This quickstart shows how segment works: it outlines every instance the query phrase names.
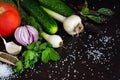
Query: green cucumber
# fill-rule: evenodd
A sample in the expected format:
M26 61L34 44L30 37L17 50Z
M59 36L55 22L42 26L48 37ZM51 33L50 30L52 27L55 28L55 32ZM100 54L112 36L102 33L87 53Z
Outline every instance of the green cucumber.
M34 17L29 15L29 13L28 13L21 7L19 3L21 2L18 2L15 0L15 3L18 5L18 9L20 13L22 21L21 25L30 25L34 27L38 30L42 29L42 27Z
M67 17L68 16L73 15L71 14L75 14L75 12L63 2L60 0L38 0L41 5L56 12L62 15Z
M37 19L42 26L42 27L46 32L50 34L54 34L58 31L58 27L57 24L54 19L47 14L40 6L39 2L36 1L38 0L24 0L21 2L21 6L32 16L36 18L34 19Z

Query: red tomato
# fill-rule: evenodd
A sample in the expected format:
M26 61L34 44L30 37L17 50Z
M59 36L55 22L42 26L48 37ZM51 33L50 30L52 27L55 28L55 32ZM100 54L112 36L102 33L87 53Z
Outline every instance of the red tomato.
M7 37L13 34L16 28L20 25L21 21L21 18L17 8L11 4L2 2L0 2L0 35L3 37Z

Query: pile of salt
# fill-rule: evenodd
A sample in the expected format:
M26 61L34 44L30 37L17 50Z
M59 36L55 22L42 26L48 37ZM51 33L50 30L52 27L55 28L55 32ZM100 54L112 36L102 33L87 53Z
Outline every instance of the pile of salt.
M13 74L13 71L11 66L6 64L0 63L0 80L4 80L4 79L9 77L9 76Z

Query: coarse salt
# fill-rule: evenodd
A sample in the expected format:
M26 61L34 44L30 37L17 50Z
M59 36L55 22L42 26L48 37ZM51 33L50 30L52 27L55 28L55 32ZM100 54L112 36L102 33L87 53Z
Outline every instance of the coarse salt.
M9 77L9 76L13 74L13 71L11 66L6 64L0 63L0 80L4 80L4 79Z

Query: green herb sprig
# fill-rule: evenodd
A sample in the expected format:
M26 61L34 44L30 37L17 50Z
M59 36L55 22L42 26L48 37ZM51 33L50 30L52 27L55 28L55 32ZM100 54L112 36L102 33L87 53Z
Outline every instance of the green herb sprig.
M97 23L102 23L107 20L106 19L104 16L111 16L115 13L110 9L106 8L101 8L96 11L95 10L91 10L88 6L88 2L85 0L84 5L84 6L80 12L81 15L88 18L89 19ZM100 15L93 15L93 12L98 14Z
M40 60L44 63L48 63L50 61L56 61L60 60L60 56L58 52L57 51L53 49L51 44L47 42L42 43L39 41L35 43L34 41L32 44L31 44L27 46L27 48L22 54L23 59L18 61L16 64L16 68L14 69L16 73L17 72L22 72L27 68L33 68L36 62L37 64L38 60Z

